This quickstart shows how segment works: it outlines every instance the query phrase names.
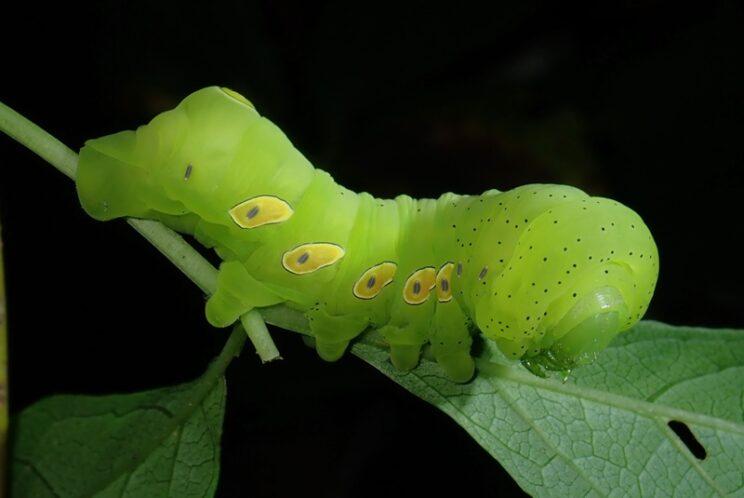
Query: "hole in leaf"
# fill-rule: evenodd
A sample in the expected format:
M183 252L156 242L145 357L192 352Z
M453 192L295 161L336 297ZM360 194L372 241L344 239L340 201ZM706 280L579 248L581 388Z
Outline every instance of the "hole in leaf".
M685 423L674 420L668 422L668 425L672 431L676 434L689 450L697 459L702 460L706 459L707 453L705 449Z

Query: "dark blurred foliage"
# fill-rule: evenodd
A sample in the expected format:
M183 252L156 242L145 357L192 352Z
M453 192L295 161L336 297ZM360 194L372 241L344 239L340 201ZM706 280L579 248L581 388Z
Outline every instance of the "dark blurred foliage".
M654 233L661 253L661 278L648 316L675 324L743 327L742 187L744 96L744 8L737 2L602 2L591 7L531 0L489 4L488 9L462 3L350 4L346 2L144 2L100 1L87 9L66 3L43 6L30 2L3 9L0 98L76 149L84 140L141 124L194 90L210 84L227 85L247 95L314 163L351 188L381 195L435 196L446 189L467 194L537 182L567 183L617 199L640 212ZM195 378L220 347L227 334L210 329L203 318L203 296L125 223L96 224L79 209L71 182L17 144L0 137L0 206L6 250L11 336L11 406L16 412L44 395L60 392L104 393L148 388ZM293 334L274 334L285 360L262 368L250 352L231 367L220 496L412 496L449 490L483 496L519 494L507 474L454 423L353 357L332 365L321 362Z

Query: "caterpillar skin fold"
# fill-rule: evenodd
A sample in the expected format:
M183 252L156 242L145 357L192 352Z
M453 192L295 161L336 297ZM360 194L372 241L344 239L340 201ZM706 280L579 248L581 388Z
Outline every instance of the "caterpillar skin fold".
M541 375L546 370L564 371L593 360L614 336L631 327L645 314L658 276L658 252L648 228L634 211L612 200L590 196L573 187L547 184L527 185L504 192L490 190L480 195L444 194L437 199L414 199L403 194L393 199L378 199L367 193L355 193L335 183L329 174L313 167L274 124L260 115L247 99L227 88L207 87L188 96L175 108L157 116L147 125L86 142L80 153L77 187L82 206L94 219L107 220L123 216L156 219L214 249L221 258L217 290L206 302L206 317L216 327L227 327L249 310L282 303L306 313L319 355L330 362L342 356L350 341L367 328L378 329L389 344L391 361L401 371L416 367L423 346L430 344L433 355L452 381L469 381L475 370L470 350L476 333L496 342L501 351Z

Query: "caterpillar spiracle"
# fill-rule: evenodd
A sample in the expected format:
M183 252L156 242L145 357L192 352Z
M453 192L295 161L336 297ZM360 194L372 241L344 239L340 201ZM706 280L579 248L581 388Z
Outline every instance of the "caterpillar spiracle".
M261 116L250 102L232 90L213 86L192 93L173 109L156 116L148 125L85 142L80 154L77 188L82 207L95 219L108 220L122 216L155 219L215 249L221 260L217 290L206 302L206 319L218 328L228 326L251 309L284 303L306 314L320 357L331 362L341 357L351 341L367 328L377 329L390 346L390 360L400 371L414 368L426 343L444 372L454 381L465 382L475 374L471 348L476 333L494 341L506 356L520 360L534 372L565 371L592 360L617 334L630 328L643 316L652 297L658 274L658 252L649 229L635 212L613 200L590 196L575 187L546 184L526 185L503 192L489 190L480 195L444 194L437 199L414 199L406 195L384 200L339 186L327 172L314 168L274 123Z

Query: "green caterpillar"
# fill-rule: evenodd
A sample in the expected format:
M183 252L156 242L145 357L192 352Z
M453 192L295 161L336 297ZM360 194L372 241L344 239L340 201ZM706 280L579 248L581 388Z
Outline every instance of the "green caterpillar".
M221 259L217 291L206 302L206 317L215 326L225 328L251 309L283 303L306 313L319 355L330 362L341 357L352 339L369 327L377 329L389 344L391 361L401 371L416 367L423 346L429 343L434 357L450 378L463 383L475 373L470 349L476 332L496 342L501 351L540 374L544 369L564 371L591 360L612 338L638 321L649 306L658 275L658 253L650 232L637 213L612 200L590 196L572 186L528 185L504 192L490 190L476 197L447 193L436 199L414 199L405 195L382 200L365 193L355 193L335 183L329 174L313 167L276 126L258 113L247 99L227 88L209 87L189 95L174 109L158 115L147 125L86 142L80 153L77 187L83 209L100 221L124 216L156 219L216 250Z

